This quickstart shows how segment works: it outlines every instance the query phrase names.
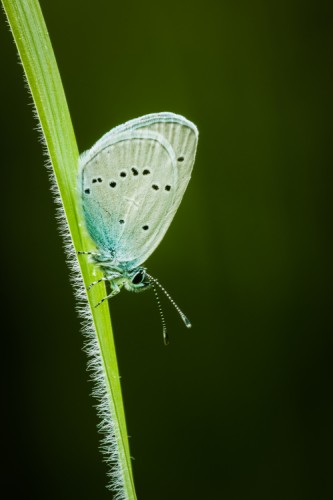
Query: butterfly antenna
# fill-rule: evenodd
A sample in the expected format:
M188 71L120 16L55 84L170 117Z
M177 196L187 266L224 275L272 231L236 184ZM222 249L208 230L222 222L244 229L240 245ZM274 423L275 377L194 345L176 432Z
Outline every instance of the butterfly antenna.
M169 338L167 332L166 324L165 319L162 308L158 293L156 288L154 282L151 282L154 293L157 303L161 319L163 331L163 336L164 344L167 345L169 344Z
M154 289L155 291L154 284L157 284L167 297L175 308L179 314L184 323L187 328L191 328L191 324L189 320L181 310L166 290L159 282L158 280L147 273L146 274L147 276L151 282ZM156 290L155 292L156 296L157 296ZM159 299L158 302L159 304Z

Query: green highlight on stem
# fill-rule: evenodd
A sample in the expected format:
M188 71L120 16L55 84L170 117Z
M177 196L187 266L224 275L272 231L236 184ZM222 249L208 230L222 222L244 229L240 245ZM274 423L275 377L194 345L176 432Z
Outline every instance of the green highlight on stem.
M78 160L78 150L63 87L48 33L39 4L37 0L2 0L3 5L15 40L34 102L42 133L50 160L52 187L56 197L61 228L78 303L78 310L83 321L83 329L86 339L86 348L89 358L88 365L91 371L91 377L95 382L94 394L98 400L98 411L101 418L100 429L104 435L101 447L106 460L110 465L110 487L115 493L115 500L135 500L136 496L134 487L126 425L108 302L97 308L93 307L106 293L104 285L92 289L87 296L86 289L87 285L102 276L82 255L77 261L77 251L91 250L92 243L81 224L76 195Z

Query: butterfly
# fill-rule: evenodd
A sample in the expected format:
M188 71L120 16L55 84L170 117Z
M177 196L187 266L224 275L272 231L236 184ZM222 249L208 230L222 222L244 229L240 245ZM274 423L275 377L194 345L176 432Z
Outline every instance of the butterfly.
M122 287L130 291L140 291L153 287L162 319L164 343L168 343L165 321L157 293L156 285L164 292L176 308L187 327L192 326L188 320L156 278L152 277L142 265L155 249L163 238L178 208L190 179L196 152L198 137L197 127L182 116L168 112L162 112L146 115L129 121L112 129L79 158L78 188L81 207L87 230L97 248L96 252L79 252L79 254L89 254L94 264L101 267L104 277L90 284L89 289L101 281L108 281L112 292L102 299L96 306L120 292Z

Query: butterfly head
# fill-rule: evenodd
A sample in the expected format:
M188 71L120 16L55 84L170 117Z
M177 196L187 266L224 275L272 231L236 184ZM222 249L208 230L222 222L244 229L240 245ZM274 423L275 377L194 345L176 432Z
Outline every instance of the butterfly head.
M129 291L133 291L138 292L148 288L152 285L146 273L146 269L142 267L138 267L126 273L127 280L124 283L125 288Z

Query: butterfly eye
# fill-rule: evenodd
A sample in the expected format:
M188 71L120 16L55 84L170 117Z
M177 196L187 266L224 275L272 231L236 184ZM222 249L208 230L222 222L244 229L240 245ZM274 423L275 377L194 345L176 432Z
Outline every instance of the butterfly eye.
M143 271L140 271L136 273L132 280L132 283L135 285L142 283L143 279L144 279L144 275Z

